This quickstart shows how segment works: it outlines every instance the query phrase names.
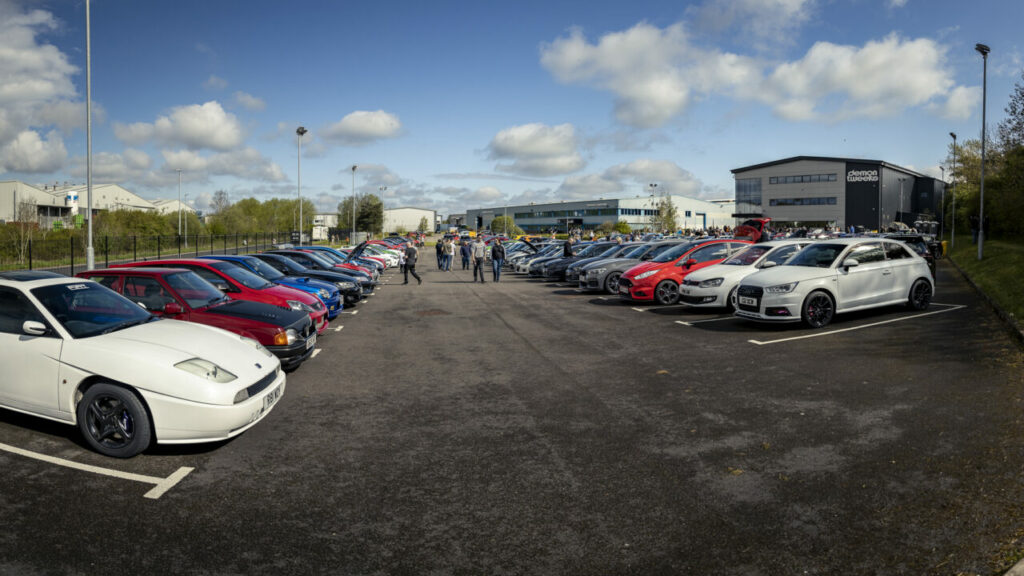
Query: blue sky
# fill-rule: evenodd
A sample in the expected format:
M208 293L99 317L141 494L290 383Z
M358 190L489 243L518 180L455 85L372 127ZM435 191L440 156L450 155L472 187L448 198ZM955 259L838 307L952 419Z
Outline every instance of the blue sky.
M232 199L294 197L297 192L297 126L309 129L302 142L302 195L327 212L351 192L353 163L357 193L383 193L387 205L433 208L444 214L505 204L639 195L653 182L667 192L705 198L727 198L733 195L731 169L797 154L880 159L938 176L953 130L963 139L980 135L982 60L972 47L978 42L989 44L988 122L994 128L1024 67L1019 23L1024 21L1024 2L920 0L770 0L507 2L174 1L98 0L92 1L93 163L94 183L116 182L150 199L177 197L177 170L182 169L182 191L201 210L216 190L228 191ZM85 1L0 0L0 179L37 183L85 182Z

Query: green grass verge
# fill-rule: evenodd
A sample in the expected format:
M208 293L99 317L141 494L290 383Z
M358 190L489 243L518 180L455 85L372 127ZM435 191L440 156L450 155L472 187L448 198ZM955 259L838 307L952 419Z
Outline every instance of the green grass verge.
M982 291L1020 324L1024 322L1024 284L1021 280L1021 275L1024 270L1024 242L994 239L986 240L983 245L983 258L979 261L977 257L978 247L972 243L969 235L962 236L957 235L954 249L948 255L972 280Z

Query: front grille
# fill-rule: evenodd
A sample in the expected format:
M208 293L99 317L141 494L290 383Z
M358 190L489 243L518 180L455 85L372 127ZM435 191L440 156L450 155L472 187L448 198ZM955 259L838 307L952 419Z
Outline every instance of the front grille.
M255 396L268 387L275 381L277 374L277 370L271 372L254 384L246 388L246 398L240 399L236 395L236 403L246 400Z
M623 278L620 277L619 284L620 286L624 286L628 288L633 286L633 284L629 279Z
M737 304L738 308L745 311L758 313L760 310L760 302L763 295L763 288L751 286L741 285L737 290ZM747 305L739 303L739 297L747 297L755 299L755 305Z

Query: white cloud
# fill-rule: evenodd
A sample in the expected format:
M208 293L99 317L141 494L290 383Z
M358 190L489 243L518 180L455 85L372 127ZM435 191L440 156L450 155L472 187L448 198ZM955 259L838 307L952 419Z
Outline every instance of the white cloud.
M819 120L838 121L861 117L874 118L897 115L912 107L934 108L937 101L948 101L942 113L956 115L969 95L956 86L946 60L946 47L929 38L905 39L894 33L858 47L818 41L802 58L769 67L751 57L693 46L681 22L663 29L641 23L625 31L606 34L592 45L577 28L567 35L541 47L541 63L559 82L590 85L613 94L615 115L621 124L642 128L657 127L684 113L695 100L721 95L740 101L757 101L769 106L780 118L797 121ZM778 1L780 11L802 8L801 0ZM736 9L752 7L751 0L726 3Z
M266 109L266 104L264 100L244 92L238 91L233 94L236 102L245 108L251 111L262 111Z
M944 118L954 120L966 120L976 111L980 108L980 103L982 96L982 88L976 86L970 87L958 86L951 91L945 103L938 107L938 113Z
M356 111L347 115L338 122L321 129L318 135L325 141L332 144L351 146L364 146L379 140L387 139L396 137L400 134L402 127L400 120L396 115L380 110L375 111Z
M688 8L686 12L694 21L693 29L703 32L721 32L731 29L739 30L737 35L753 43L757 49L765 49L777 44L791 44L795 31L806 24L814 14L816 0L709 0L701 5Z
M488 147L490 151L489 158L497 160L511 160L512 164L500 163L495 167L498 171L530 176L547 176L570 173L583 169L585 162L576 149L578 145L574 127L570 124L551 126L535 123L508 128L499 132L492 140Z
M92 161L93 178L98 181L119 183L144 179L152 167L152 159L144 151L128 148L122 154L103 152L94 153ZM86 178L86 157L76 157L72 161L71 175L76 178Z
M188 173L204 173L208 175L229 175L244 179L268 182L280 182L288 180L279 166L250 147L238 150L213 154L209 156L201 156L196 150L162 150L165 171L175 171L179 169Z
M228 82L224 79L216 76L217 75L212 75L202 84L207 90L216 91L224 90L228 86Z
M908 0L889 0L888 3L890 8L902 8L907 4Z
M236 116L225 111L217 101L211 101L200 105L193 105L174 108L169 116L161 116L153 123L113 124L115 137L130 145L139 145L152 140L165 146L182 145L192 150L207 149L226 151L242 145L244 138L244 132L240 123Z
M658 194L664 193L696 197L700 194L703 187L701 182L695 178L693 174L670 161L660 160L640 159L629 163L612 166L600 174L593 174L568 177L555 192L555 198L576 200L589 198L645 195L649 194L649 184L653 183L657 184L656 190Z
M19 133L17 137L0 148L0 173L5 171L29 173L48 173L59 169L67 157L67 152L60 134L54 130L48 133L45 139L40 138L37 132L29 130Z

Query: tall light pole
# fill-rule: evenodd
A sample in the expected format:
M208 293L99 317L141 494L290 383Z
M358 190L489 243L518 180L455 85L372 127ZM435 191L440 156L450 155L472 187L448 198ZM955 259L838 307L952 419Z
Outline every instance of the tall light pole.
M302 136L308 132L304 127L300 126L296 131L298 143L297 166L297 193L299 213L298 227L299 235L299 245L302 246L303 234L302 236L303 226L302 201L301 198L301 146Z
M188 244L188 239L187 220L187 216L185 219L184 235L185 241L185 245L187 248ZM185 203L187 204L188 199L188 195L186 192L185 197Z
M653 213L654 197L658 183L649 183L648 187L650 191L650 198L651 212L648 218L648 226L652 228L653 218Z
M942 194L940 202L940 240L944 240L944 195L946 187L945 174L944 176L945 170L944 166L940 166L941 179L943 183Z
M87 210L88 221L86 254L87 264L87 270L95 269L95 258L93 240L93 219L92 164L91 113L91 35L90 2L86 0L85 6L86 14L86 19L87 95L87 188L88 201Z
M978 253L977 257L980 261L983 256L983 247L985 228L984 205L985 165L986 157L986 121L987 77L987 56L990 52L990 48L983 44L977 43L975 49L983 56L983 109L982 128L981 151L981 168L980 201L978 232Z
M897 221L902 224L903 194L903 185L906 178L904 177L899 177L899 204L897 210Z
M356 246L356 201L354 180L357 167L357 165L352 165L351 169L352 175L352 201L351 205L352 213L352 228L351 237L352 245Z
M182 234L182 205L181 182L181 169L176 169L178 177L178 202L179 200L178 209L178 236L180 237Z
M957 137L956 133L952 132L949 133L953 140L953 165L951 169L951 179L953 184L952 193L952 205L951 228L951 238L950 249L955 248L955 231L956 209L955 203L956 201L956 181L955 176L957 147L956 143Z
M384 218L384 193L387 189L387 185L383 185L379 187L382 221L381 222L382 229L380 230L383 238Z

